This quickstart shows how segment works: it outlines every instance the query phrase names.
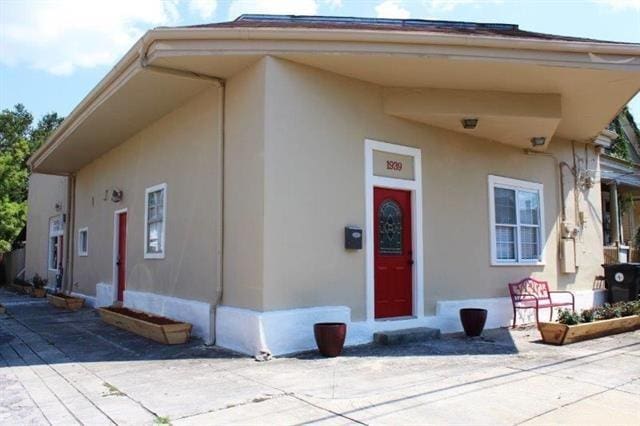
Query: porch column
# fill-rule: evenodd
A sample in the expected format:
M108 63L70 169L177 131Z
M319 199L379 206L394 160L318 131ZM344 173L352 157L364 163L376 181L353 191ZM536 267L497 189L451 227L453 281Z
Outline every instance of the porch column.
M612 245L616 245L616 246L620 244L620 231L619 220L618 197L617 184L614 180L613 182L609 184L610 202L610 208L611 224L610 228Z

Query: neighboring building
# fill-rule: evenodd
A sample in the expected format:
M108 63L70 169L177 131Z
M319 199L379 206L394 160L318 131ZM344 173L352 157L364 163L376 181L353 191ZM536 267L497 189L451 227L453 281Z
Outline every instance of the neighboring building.
M65 242L65 223L68 205L68 178L64 176L56 176L33 173L29 179L27 230L25 277L30 279L37 274L47 279L49 288L56 288L57 277L66 267L66 260L69 256L69 248Z
M640 46L531 33L512 25L406 20L271 16L257 15L228 23L150 30L78 106L29 162L35 172L69 176L69 207L64 236L74 251L66 260L65 288L84 295L97 306L117 303L195 323L194 333L222 346L252 354L262 349L277 354L313 347L313 322L342 321L349 323L348 345L371 341L373 331L424 326L459 331L458 308L471 306L489 308L489 327L508 325L512 314L506 284L530 275L550 282L553 288L575 291L579 307L603 301L603 292L592 288L603 262L600 169L601 131L640 87ZM42 231L28 230L29 243L42 244Z
M629 110L625 108L611 124L607 133L610 141L606 150L601 156L601 169L603 220L603 235L605 255L605 263L625 262L629 261L640 262L640 249L634 242L636 235L640 230L640 132Z

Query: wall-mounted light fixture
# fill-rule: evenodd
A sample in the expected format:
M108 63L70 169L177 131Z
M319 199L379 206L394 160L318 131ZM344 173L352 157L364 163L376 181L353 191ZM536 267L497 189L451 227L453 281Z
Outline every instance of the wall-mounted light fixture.
M55 210L58 212L62 210L62 203L58 202L56 202L54 208L55 206Z
M478 118L463 118L461 121L462 125L464 129L475 129L477 126L478 122Z
M544 137L532 137L530 141L532 146L535 147L541 146L545 144L546 140L546 138Z

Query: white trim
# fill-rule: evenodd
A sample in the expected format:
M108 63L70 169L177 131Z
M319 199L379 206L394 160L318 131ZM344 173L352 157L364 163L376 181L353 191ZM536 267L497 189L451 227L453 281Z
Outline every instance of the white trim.
M488 195L490 234L490 266L545 266L546 232L544 219L545 213L543 184L539 183L516 179L493 175L488 175ZM516 190L521 190L538 193L539 203L539 246L540 252L537 260L532 260L520 259L520 228L519 219L515 226L517 230L516 243L517 257L514 261L498 260L496 251L495 218L495 205L494 188L496 187ZM519 216L519 211L517 203L517 192L516 194L516 215Z
M192 334L203 339L207 342L211 341L210 324L210 304L202 301L184 299L175 297L162 295L153 293L125 290L123 300L123 305L128 308L135 309L173 319L179 321L183 321L192 324Z
M114 211L113 234L112 268L112 298L113 302L117 301L118 276L117 263L118 250L119 240L119 215L122 213L128 213L128 208L125 208ZM126 269L126 262L125 267Z
M145 189L144 219L144 259L165 259L166 239L166 226L167 194L167 183L162 183ZM160 190L163 190L163 206L162 229L162 235L160 241L161 251L157 253L151 253L147 251L148 247L147 238L148 240L148 197L149 193L155 192Z
M51 257L52 253L51 248L51 238L57 237L63 237L63 245L68 243L68 241L65 243L64 240L66 226L64 213L49 217L48 221L47 256L47 270L56 274L59 272L59 268L57 267L53 269L50 267L51 263ZM57 218L61 218L63 229L55 232L51 232L51 221ZM59 256L57 264L59 265L61 259L64 263L64 247L58 255Z
M444 333L462 332L462 328L459 317L459 309L471 307L488 309L486 329L510 326L513 316L511 301L509 297L437 301L435 315L389 321L351 321L351 309L346 306L328 306L261 312L222 305L217 308L216 333L218 346L253 356L262 352L278 355L316 349L313 333L313 324L319 322L343 322L347 324L346 346L370 343L373 339L373 333L380 331L388 331L419 327L427 327L439 329ZM606 290L575 290L576 309L583 309L601 305L606 301ZM534 322L533 310L521 310L518 314L518 324ZM541 310L541 318L548 318L549 310Z
M79 257L84 257L88 256L88 255L88 227L78 228L77 252ZM87 250L82 251L82 233L85 233L86 249Z
M366 285L366 321L375 321L374 268L374 246L373 197L374 187L381 187L411 191L412 215L412 238L414 263L412 274L413 281L412 308L413 316L419 318L424 316L424 290L423 267L424 258L423 243L423 230L421 157L421 149L382 142L369 139L365 139L364 149L365 161L365 225ZM373 150L411 156L414 162L414 180L409 180L375 176L373 172Z

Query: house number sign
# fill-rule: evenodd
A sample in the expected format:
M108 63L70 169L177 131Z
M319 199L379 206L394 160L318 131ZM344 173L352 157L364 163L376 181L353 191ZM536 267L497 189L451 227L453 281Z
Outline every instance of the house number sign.
M373 153L373 171L375 176L394 178L408 180L414 180L414 161L413 157L404 155L374 150Z
M387 170L392 170L401 171L403 166L403 163L400 161L387 160L386 165Z

